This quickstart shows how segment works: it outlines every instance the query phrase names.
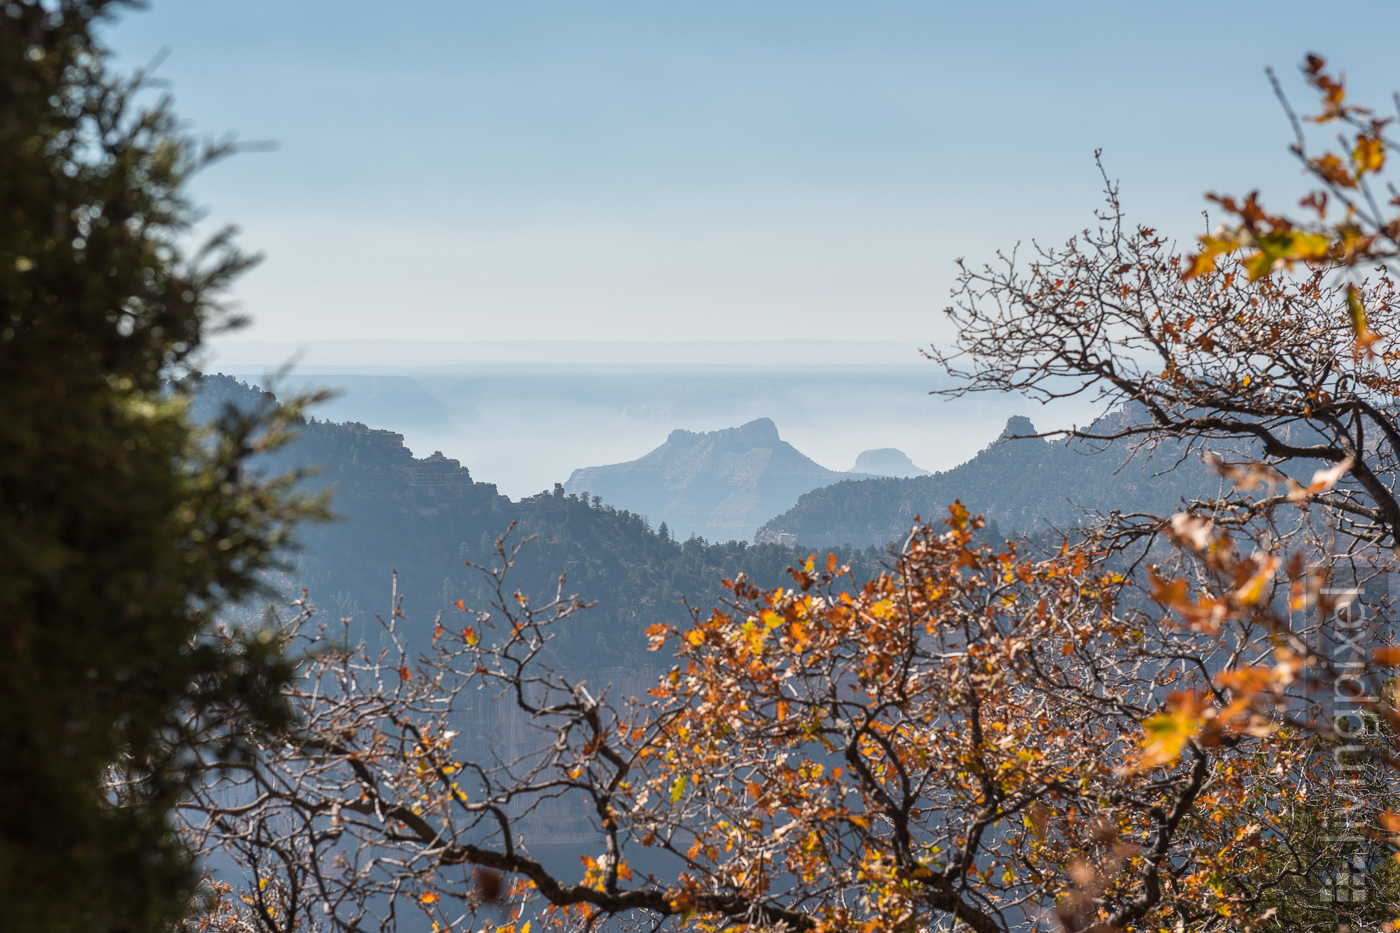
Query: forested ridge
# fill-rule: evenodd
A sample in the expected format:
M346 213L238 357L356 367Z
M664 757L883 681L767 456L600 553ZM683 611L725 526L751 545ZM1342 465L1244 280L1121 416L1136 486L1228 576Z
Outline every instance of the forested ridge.
M710 607L725 594L722 581L743 574L762 587L789 584L788 568L800 566L813 552L833 552L865 580L885 567L889 548L902 544L917 516L938 522L955 499L989 520L979 539L996 540L1023 530L1047 541L1084 517L1080 507L1110 502L1124 511L1162 509L1218 480L1194 456L1164 475L1165 452L1133 459L1093 454L1082 441L1070 445L1034 438L1006 439L1036 430L1027 418L1011 418L1002 437L966 464L933 476L844 481L803 495L795 508L762 526L757 544L674 538L641 516L584 493L545 492L513 502L492 483L473 480L468 467L438 453L415 459L399 434L358 424L318 421L313 418L298 427L299 438L267 460L268 473L309 466L308 489L332 489L337 522L303 529L287 570L274 579L281 596L293 597L304 587L313 603L335 616L364 623L390 612L394 581L409 619L427 621L457 603L485 605L489 583L474 566L494 566L496 540L510 529L512 542L529 538L512 573L513 584L537 601L553 596L561 573L566 575L565 591L597 604L559 633L554 648L572 663L594 667L632 665L645 657L645 629L656 622L680 622L691 606ZM205 375L194 415L208 421L223 404L254 405L263 392L230 376Z
M917 516L937 518L955 498L1009 535L1017 531L1037 534L1081 523L1085 509L1155 512L1170 511L1184 498L1192 498L1220 488L1220 477L1209 470L1197 454L1186 454L1182 445L1166 441L1154 452L1131 456L1123 444L1110 451L1082 440L1066 441L1028 437L1038 432L1028 417L1011 417L1000 437L967 463L929 476L844 481L803 494L793 508L763 524L754 538L759 541L795 543L818 548L849 544L859 547L902 539ZM1129 421L1129 413L1118 411L1095 423L1104 430Z
M678 623L689 616L685 604L712 607L723 594L722 581L743 574L762 587L791 584L787 568L801 565L812 551L791 545L676 540L635 513L614 508L595 497L565 493L561 487L513 502L491 483L474 481L467 467L440 454L415 459L398 434L357 424L310 420L298 427L300 436L263 465L270 472L309 466L319 471L303 482L313 489L333 488L336 522L303 529L287 570L273 578L284 596L305 588L312 602L337 617L354 617L359 633L375 615L389 616L394 569L411 631L461 600L468 606L484 606L489 593L482 573L466 564L493 566L495 541L514 525L511 541L530 537L511 576L512 584L537 601L553 596L560 572L566 574L565 591L597 604L562 630L553 647L568 663L598 667L633 665L646 657L645 628L658 622ZM257 405L262 391L224 375L207 375L194 408L195 419L208 421L224 404ZM885 552L873 547L858 552L848 547L834 550L862 578L878 572Z

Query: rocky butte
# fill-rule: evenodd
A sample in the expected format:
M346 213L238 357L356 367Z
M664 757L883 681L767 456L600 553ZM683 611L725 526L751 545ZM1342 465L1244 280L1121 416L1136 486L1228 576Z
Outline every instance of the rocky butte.
M865 474L845 473L824 468L781 439L776 426L769 418L761 418L738 427L703 433L675 429L662 445L635 461L575 470L564 487L571 493L590 493L619 508L646 515L654 527L665 521L674 536L684 538L694 533L713 541L747 540L761 523L791 508L803 493L844 479L865 478Z
M895 448L883 448L863 451L857 458L855 464L850 472L854 474L867 474L880 477L898 477L902 478L931 475L930 471L920 468L903 452Z

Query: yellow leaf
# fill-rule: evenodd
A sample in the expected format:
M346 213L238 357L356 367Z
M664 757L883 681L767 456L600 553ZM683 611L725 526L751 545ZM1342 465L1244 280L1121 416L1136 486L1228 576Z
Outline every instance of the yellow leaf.
M1350 284L1347 289L1347 300L1348 312L1353 333L1358 337L1367 330L1368 324L1365 309L1358 289Z
M1346 295L1349 321L1355 340L1354 354L1358 357L1375 355L1371 348L1379 340L1379 336L1370 330L1366 311L1360 295L1360 290L1353 285L1348 285Z
M675 780L672 785L670 792L670 803L677 803L685 793L686 785L686 779L684 775L680 775Z
M1260 559L1258 569L1234 594L1236 599L1243 605L1255 605L1263 598L1268 583L1272 580L1277 569L1281 562L1277 556L1269 555Z
M1202 236L1199 240L1202 250L1190 258L1190 266L1182 277L1188 279L1198 277L1211 271L1215 268L1215 261L1218 256L1232 252L1239 248L1239 241L1235 236L1225 237Z
M1199 732L1203 722L1201 714L1205 708L1205 702L1197 694L1177 692L1171 695L1164 710L1144 721L1143 751L1139 758L1139 768L1149 768L1172 763L1179 757L1187 742Z
M1282 257L1290 261L1301 261L1318 262L1326 259L1332 245L1328 237L1322 234L1293 231L1288 234Z
M1359 136L1352 154L1356 170L1358 175L1367 172L1379 172L1383 167L1385 159L1385 148L1380 138L1372 136Z
M1243 264L1246 270L1249 281L1257 281L1268 276L1274 269L1274 257L1262 250L1244 260Z

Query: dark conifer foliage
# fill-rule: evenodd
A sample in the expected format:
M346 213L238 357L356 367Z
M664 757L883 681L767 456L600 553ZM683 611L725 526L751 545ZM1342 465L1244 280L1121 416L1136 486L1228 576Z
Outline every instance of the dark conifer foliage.
M220 417L204 435L191 428L178 379L210 328L231 323L218 304L219 293L251 262L221 233L196 257L181 251L194 212L183 191L190 174L228 148L200 149L184 136L168 102L148 96L141 77L113 77L94 31L121 2L10 2L0 8L0 412L0 880L0 929L58 931L156 930L181 914L195 877L189 855L170 827L169 809L209 762L248 754L247 737L288 719L279 691L290 672L276 640L215 632L209 621L221 605L247 596L296 520L314 509L291 493L290 481L254 483L241 467L255 451L275 444L289 413L274 404ZM213 722L203 714L214 704L228 716Z

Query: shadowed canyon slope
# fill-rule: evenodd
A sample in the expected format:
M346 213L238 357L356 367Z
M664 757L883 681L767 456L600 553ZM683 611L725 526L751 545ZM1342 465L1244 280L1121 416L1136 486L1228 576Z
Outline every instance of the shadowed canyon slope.
M1177 464L1183 451L1168 443L1154 455L1128 459L1127 451L1091 451L1085 443L1070 444L1030 437L1037 430L1026 417L1010 417L1001 438L962 465L940 473L906 478L884 477L838 483L803 494L792 509L766 522L755 536L755 541L822 547L848 543L857 547L898 541L907 535L916 515L937 520L947 515L946 507L956 499L998 525L1001 533L1044 531L1048 524L1063 527L1082 521L1081 507L1138 511L1171 511L1183 495L1195 496L1220 483L1194 455ZM1129 416L1119 411L1098 422L1105 428Z
M792 507L802 493L850 477L864 478L862 474L843 473L822 467L781 439L772 420L762 417L736 428L703 433L675 429L661 446L633 462L575 470L564 488L571 493L590 493L619 508L647 516L654 527L665 521L673 535L683 538L695 533L713 541L746 540L763 521Z
M397 433L357 424L316 421L297 426L298 437L288 446L262 458L256 468L272 473L295 467L314 467L319 471L305 480L306 489L334 488L336 522L302 527L297 538L302 547L285 555L289 566L266 581L271 589L295 597L304 586L331 619L356 619L355 637L383 637L374 615L389 617L392 573L396 568L403 611L411 621L399 633L413 642L431 633L435 613L445 610L448 621L458 618L455 601L481 608L492 596L481 573L463 562L492 567L494 541L515 524L514 540L533 539L520 553L509 583L542 606L555 596L561 572L567 572L566 593L577 593L597 605L572 619L551 644L559 663L572 668L643 670L651 661L645 629L656 622L682 623L689 615L680 600L699 606L714 605L724 592L721 580L743 574L766 588L789 581L785 568L800 565L805 556L783 546L665 540L633 513L556 490L512 502L494 484L476 481L461 462L438 454L415 459ZM210 375L191 408L195 420L207 423L227 405L246 410L261 403L262 392L226 376ZM862 578L878 572L879 553L859 554L842 551L839 560L854 564ZM249 622L258 619L262 604L249 606Z

